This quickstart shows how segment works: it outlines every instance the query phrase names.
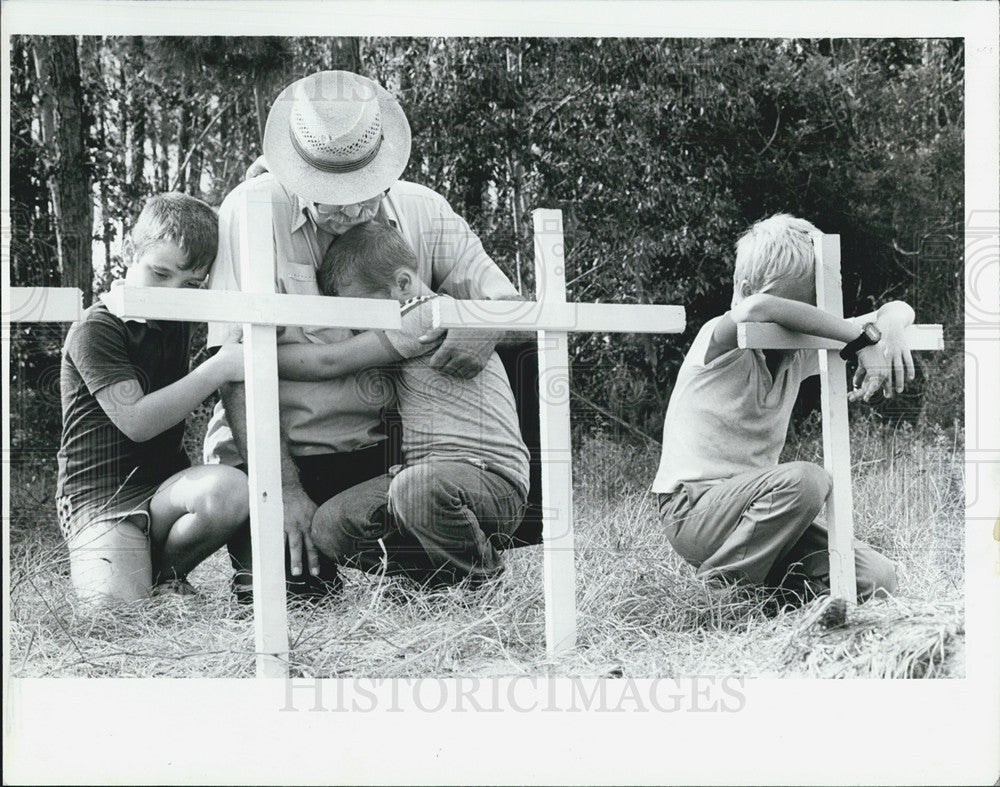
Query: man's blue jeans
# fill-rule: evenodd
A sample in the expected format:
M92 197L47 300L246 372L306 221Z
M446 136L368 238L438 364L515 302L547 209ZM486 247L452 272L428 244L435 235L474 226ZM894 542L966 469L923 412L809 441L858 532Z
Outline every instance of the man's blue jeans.
M388 574L406 574L422 584L451 584L469 576L474 585L502 571L502 558L498 549L507 543L523 516L526 504L525 491L501 475L466 461L436 461L407 466L394 475L383 475L350 488L328 500L318 510L312 523L312 538L318 549L338 563L370 572L382 570L383 560Z

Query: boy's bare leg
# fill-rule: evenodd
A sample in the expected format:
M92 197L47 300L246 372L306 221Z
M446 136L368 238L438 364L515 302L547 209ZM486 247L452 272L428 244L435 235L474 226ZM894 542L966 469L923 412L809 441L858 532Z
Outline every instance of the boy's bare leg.
M70 555L71 577L76 595L85 604L95 607L112 600L135 601L149 597L152 581L152 573L149 544L145 529L146 516L140 512L130 517L92 523L71 537L67 543Z
M240 470L224 465L203 465L185 469L165 481L151 500L150 548L153 567L153 578L156 582L185 577L187 573L223 545L248 517L249 507L248 479Z

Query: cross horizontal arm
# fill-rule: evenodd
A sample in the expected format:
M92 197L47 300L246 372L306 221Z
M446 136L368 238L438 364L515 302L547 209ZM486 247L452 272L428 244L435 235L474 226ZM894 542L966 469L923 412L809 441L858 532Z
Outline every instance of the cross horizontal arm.
M642 333L682 333L685 327L685 311L682 306L581 303L543 303L532 301L455 300L438 298L434 302L433 326L441 328L493 328L499 330L526 330Z
M103 298L110 311L123 319L145 318L165 320L289 326L312 326L391 330L401 328L399 303L390 299L341 298L287 294L120 286L113 289Z
M8 289L10 301L3 309L3 323L26 322L71 322L81 319L83 312L82 292L78 288L20 287L12 287Z
M801 349L829 349L838 350L844 346L843 342L791 331L775 323L760 323L749 322L737 324L739 348L796 350ZM911 351L931 351L943 349L943 332L941 324L921 324L908 326L904 331L904 336Z

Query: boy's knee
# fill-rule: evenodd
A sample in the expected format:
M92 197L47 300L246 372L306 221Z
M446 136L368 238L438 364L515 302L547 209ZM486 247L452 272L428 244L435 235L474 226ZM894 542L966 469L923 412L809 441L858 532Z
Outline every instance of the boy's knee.
M226 466L219 466L211 479L194 501L194 511L206 518L209 523L224 527L237 527L249 517L249 489L247 476L238 469Z
M447 484L431 463L406 467L394 477L389 487L388 499L389 509L395 517L410 526L414 525L419 526L434 510L450 501L453 496L449 490Z
M779 466L783 473L783 483L794 490L798 503L802 508L814 509L818 512L822 507L832 488L832 480L828 472L818 465L808 462L792 462Z

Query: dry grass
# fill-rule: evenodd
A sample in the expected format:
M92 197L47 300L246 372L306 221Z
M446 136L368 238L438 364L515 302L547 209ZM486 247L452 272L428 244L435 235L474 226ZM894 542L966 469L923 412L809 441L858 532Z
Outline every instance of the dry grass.
M648 677L685 675L934 677L963 675L963 461L961 440L930 430L876 428L864 423L854 426L855 498L859 534L899 563L900 598L866 604L852 613L846 627L824 631L816 621L823 611L823 599L796 611L767 617L764 593L706 586L674 555L656 520L652 498L644 492L658 460L655 448L590 437L582 443L575 468L579 629L578 649L554 662L545 660L541 556L538 546L508 552L506 573L475 593L460 587L428 593L396 579L384 580L346 570L343 595L312 606L295 603L289 609L294 673L319 677L366 677L563 675ZM228 559L219 552L190 577L203 594L196 598L162 598L85 615L70 593L67 559L57 533L51 501L53 462L15 456L12 465L10 665L13 676L152 677L250 677L254 671L252 618L228 598ZM785 458L816 459L819 443L810 432L789 445Z

